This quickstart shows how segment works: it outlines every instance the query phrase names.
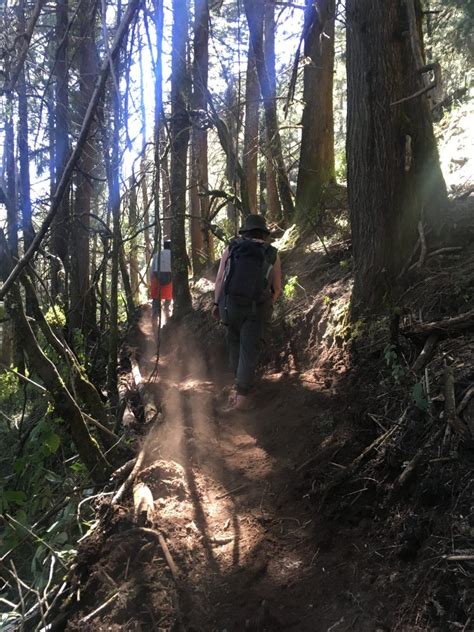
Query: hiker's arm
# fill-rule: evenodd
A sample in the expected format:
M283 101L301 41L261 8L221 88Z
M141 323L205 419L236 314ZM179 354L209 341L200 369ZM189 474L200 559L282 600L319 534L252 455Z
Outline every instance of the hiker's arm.
M272 288L273 292L272 297L272 304L275 304L279 297L281 293L282 280L281 261L279 255L277 254L273 270L273 275Z
M223 253L221 258L219 267L215 283L215 296L214 300L217 304L221 291L222 283L224 275L225 267L228 256L229 255L228 248L226 248Z

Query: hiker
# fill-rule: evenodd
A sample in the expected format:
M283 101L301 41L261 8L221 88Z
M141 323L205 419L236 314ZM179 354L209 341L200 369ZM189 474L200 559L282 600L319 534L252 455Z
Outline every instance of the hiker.
M253 385L259 353L266 326L270 321L273 307L281 292L281 264L277 250L266 241L270 233L262 216L253 214L246 217L239 231L241 236L233 239L222 255L215 285L215 297L213 317L229 327L227 335L230 365L235 375L235 394L230 401L231 410L247 410L253 407L249 395Z
M150 292L152 300L152 319L154 324L160 314L160 302L163 302L163 310L165 318L165 322L169 319L171 302L173 298L173 290L171 272L171 241L165 241L161 251L153 256L150 279Z

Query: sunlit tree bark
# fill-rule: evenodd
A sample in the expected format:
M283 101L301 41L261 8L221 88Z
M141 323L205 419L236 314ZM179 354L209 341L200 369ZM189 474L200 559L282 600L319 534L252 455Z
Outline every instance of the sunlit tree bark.
M277 171L277 179L279 195L285 220L289 221L294 213L294 203L283 156L281 139L278 122L275 97L271 84L265 60L263 40L263 16L264 4L252 0L244 0L244 5L250 32L250 36L256 59L256 64L265 115L266 127L269 138L271 157Z
M191 172L192 180L190 193L191 197L191 231L193 272L196 276L201 272L207 263L213 260L212 237L207 224L209 217L208 176L208 147L207 130L199 127L200 114L198 114L198 119L193 127L191 149ZM209 61L208 43L209 35L209 13L208 0L195 0L194 31L193 85L192 106L195 112L205 114L207 110L208 73Z
M170 131L171 183L170 187L171 199L171 214L172 220L171 231L172 273L174 293L174 304L173 315L179 318L185 315L191 308L191 298L188 277L188 258L186 248L185 223L186 205L187 159L189 136L189 121L185 96L185 84L187 80L186 50L188 27L188 20L187 7L179 0L173 0L172 4L173 18L172 37L171 82L171 112Z
M92 126L79 161L76 177L76 192L71 226L70 251L70 301L69 324L72 329L80 329L87 338L95 328L95 316L92 309L90 289L90 253L89 249L90 231L90 215L92 208L94 181L98 159L95 126ZM79 55L79 102L78 106L79 120L84 118L94 87L98 71L96 59L95 38L95 3L90 0L84 0L85 4L84 11L81 16Z
M55 85L55 94L54 117L52 145L54 149L54 162L52 166L51 179L53 183L53 189L59 180L69 156L69 93L68 80L69 76L68 61L69 38L68 25L68 0L58 0L56 4L56 19L55 32L56 56L54 65ZM66 292L64 271L69 268L67 259L68 254L69 214L69 186L62 198L52 226L51 250L54 256L51 263L51 293L54 299L60 297L63 303L66 304Z
M253 214L257 212L257 172L259 137L259 111L260 89L256 68L255 57L251 43L249 43L246 76L245 103L245 120L244 135L243 158L242 162L247 184L250 210Z
M353 314L362 309L380 308L412 252L417 240L419 222L425 220L435 226L446 204L446 190L439 163L426 95L406 99L420 90L420 77L409 38L397 34L411 30L405 4L367 0L347 0L348 127L347 134L348 193L352 227L355 280L353 298Z
M276 98L276 81L275 58L275 0L265 0L264 29L264 48L266 64L268 69L269 80L272 93ZM267 215L269 220L279 221L282 217L282 213L278 190L276 172L275 166L270 149L270 140L267 129L265 130L266 182L266 201Z
M335 10L335 0L323 0L316 6L312 0L307 0L304 29L304 88L303 92L304 108L302 122L302 135L296 199L296 205L298 213L302 219L307 216L315 218L323 195L329 184L335 181L334 141L333 98L334 49Z

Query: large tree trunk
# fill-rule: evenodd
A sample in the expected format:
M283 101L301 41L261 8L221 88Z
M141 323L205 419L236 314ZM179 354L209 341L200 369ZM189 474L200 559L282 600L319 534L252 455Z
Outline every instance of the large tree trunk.
M170 138L171 148L171 210L172 222L171 231L172 273L174 293L173 315L179 318L191 310L191 298L188 277L188 260L186 248L185 225L186 203L187 155L189 136L189 123L187 109L184 95L187 78L186 57L186 49L188 22L187 7L179 0L172 0L173 16L172 39L171 106Z
M258 179L257 172L259 137L259 111L260 89L255 62L255 57L251 43L249 43L246 76L245 105L245 121L243 155L243 167L247 183L250 211L252 213L257 213L257 185Z
M276 172L270 149L270 141L267 130L265 128L266 184L266 202L267 216L269 220L280 221L282 217L282 211L278 191ZM264 46L265 58L268 70L272 92L276 95L275 45L275 4L274 0L265 0L264 31Z
M79 160L79 168L76 175L76 191L70 245L70 266L71 270L70 279L70 302L69 323L70 329L80 329L87 339L96 327L92 306L90 287L90 257L89 253L90 227L90 218L93 189L93 179L98 160L94 126L85 143L83 151ZM97 74L96 54L94 37L95 25L95 3L91 0L85 0L86 4L81 14L79 60L79 120L83 119L93 92Z
M281 140L278 123L275 94L272 88L265 59L263 40L263 4L254 0L244 0L245 10L249 27L251 41L255 55L258 76L265 114L266 127L269 138L272 161L277 171L277 180L280 199L285 220L290 221L294 213L294 205L287 172L284 163Z
M307 0L307 7L305 12L304 41L304 89L303 93L304 107L302 122L302 138L296 198L297 214L302 218L316 218L320 202L328 185L335 181L333 100L334 44L335 16L335 0L324 0L318 3L318 11L312 0Z
M57 186L69 157L69 145L68 136L69 132L68 61L68 0L58 0L56 4L56 24L55 29L56 47L56 61L54 71L56 82L55 88L54 129L54 172L52 178ZM54 256L51 265L51 293L54 299L61 298L66 304L66 296L65 277L62 271L68 268L67 260L68 250L69 218L69 186L63 195L53 222L51 242L51 249Z
M28 133L29 129L28 122L28 106L26 88L26 82L24 68L19 73L18 84L18 148L20 172L20 187L19 194L24 244L25 250L29 247L34 237L34 232L32 222L32 212L30 188L30 174ZM26 29L26 25L24 9L24 0L21 0L18 13L19 17L19 31L23 33Z
M191 174L192 180L190 193L191 197L191 231L193 272L195 276L199 274L207 264L213 260L212 243L208 226L209 215L208 178L208 147L207 130L195 125L192 132L191 157ZM208 73L209 58L208 49L209 25L209 15L208 0L195 0L194 35L193 88L192 104L195 111L206 112L207 108Z
M163 0L153 0L156 43L156 57L154 69L154 175L153 188L155 224L154 237L154 248L160 250L160 242L162 235L162 228L164 228L164 234L166 238L170 238L171 227L168 219L165 223L165 227L162 227L160 216L160 182L162 190L164 188L161 176L162 164L167 158L162 158L160 154L161 141L164 135L164 129L162 116L163 112L163 97L162 92L163 74L162 63L163 41L164 15ZM170 211L165 204L163 198L163 209L166 209L166 214L168 217Z
M353 298L353 315L363 304L366 309L379 309L385 295L391 291L393 284L413 250L416 242L418 224L429 211L443 209L446 201L446 190L439 163L428 106L424 95L395 104L420 89L420 78L407 34L409 30L406 4L374 0L347 0L348 129L347 136L348 192L352 227L355 279Z

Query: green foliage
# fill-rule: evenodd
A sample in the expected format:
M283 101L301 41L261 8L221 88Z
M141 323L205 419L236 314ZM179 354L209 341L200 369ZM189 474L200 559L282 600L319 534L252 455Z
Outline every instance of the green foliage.
M283 290L283 294L286 300L292 300L295 298L296 290L298 283L298 276L292 276L287 279L287 281L284 286Z
M404 375L404 369L400 362L398 354L395 345L389 343L384 349L384 355L385 361L387 366L390 370L392 378L396 384L399 384L402 376Z
M417 382L412 388L411 395L413 401L416 406L421 410L425 412L429 407L429 403L425 396L423 386L421 382Z
M340 148L335 155L335 166L336 178L338 183L345 183L347 180L347 164L345 148Z
M18 380L13 371L7 371L0 373L0 404L2 404L9 400L18 390Z
M66 325L66 317L65 313L63 309L60 305L56 304L51 306L45 313L45 318L50 327L55 328L64 328Z

